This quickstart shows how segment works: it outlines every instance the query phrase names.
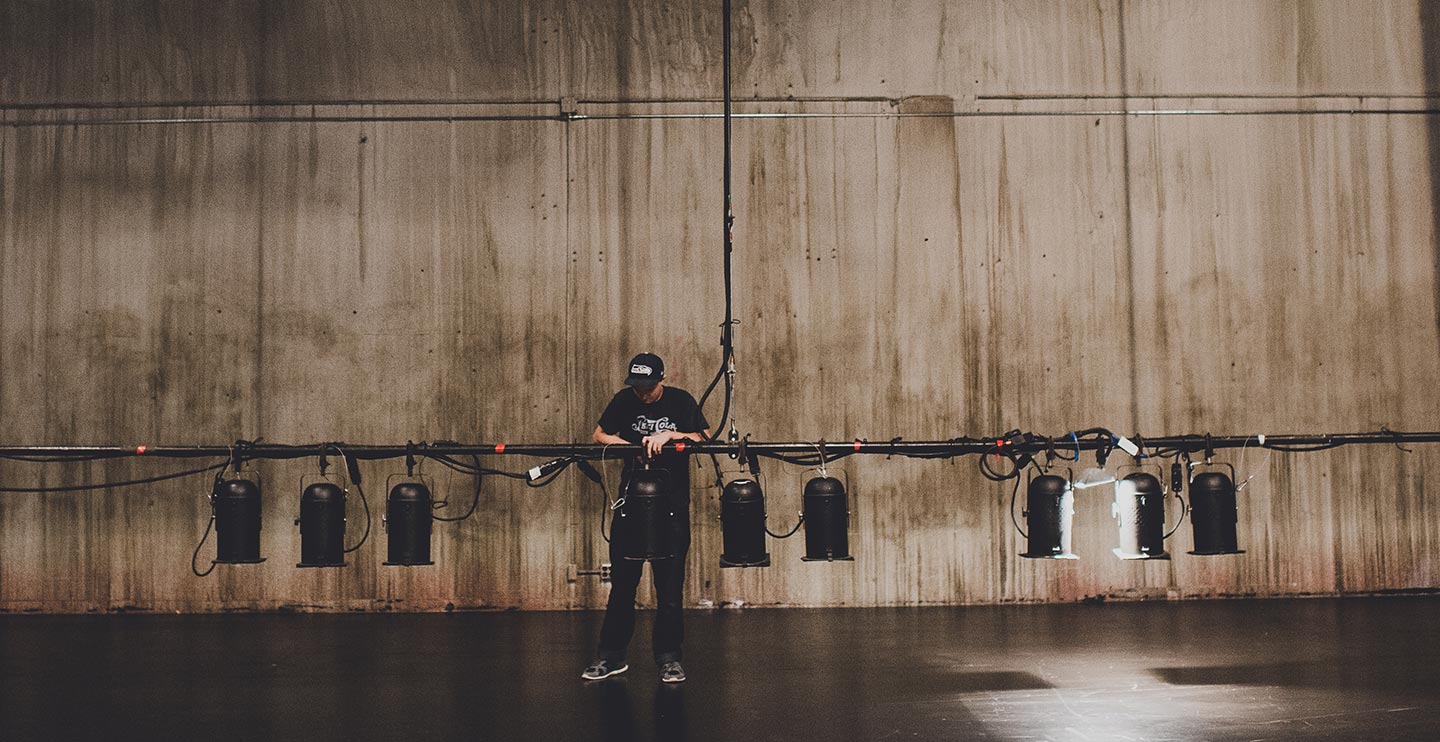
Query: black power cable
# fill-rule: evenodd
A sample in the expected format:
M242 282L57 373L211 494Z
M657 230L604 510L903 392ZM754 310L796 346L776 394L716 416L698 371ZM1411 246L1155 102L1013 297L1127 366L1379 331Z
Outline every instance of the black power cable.
M602 449L598 459L599 466L593 469L594 477L590 477L590 472L586 472L587 477L595 481L601 490L604 506L600 512L600 518L599 529L603 540L608 544L612 540L606 531L605 518L607 513L614 510L623 499L623 493L620 501L616 501L616 505L612 506L608 488L605 481L604 472L609 444L606 444ZM624 482L624 475L622 470L622 482Z
M1287 445L1272 443L1260 443L1257 447L1269 449L1282 452L1299 453L1314 452L1328 450L1340 447L1345 444L1335 441L1311 445Z
M1174 527L1164 534L1161 540L1170 538L1184 523L1189 513L1189 507L1184 497L1180 493L1176 492L1174 494L1181 506L1181 511L1180 516Z
M225 468L229 464L228 460L218 464L140 479L86 484L48 487L0 487L0 492L15 493L49 493L90 491L148 484L177 479Z
M992 481L1000 482L1014 478L1018 479L1023 471L1025 466L1012 451L1006 451L998 447L993 452L979 455L978 464L981 475ZM1008 471L997 470L991 462L992 458L996 460L1003 460L1008 461L1010 466Z
M217 563L212 561L210 567L201 573L196 566L196 560L214 525L215 517L213 511L209 520L208 520L205 532L192 555L191 568L194 575L198 577L204 577L213 572Z
M578 457L565 457L555 462L556 468L540 477L530 481L527 476L526 486L532 488L542 488L548 486L553 483L558 479L559 475L575 463Z
M796 525L787 533L783 535L777 534L771 531L767 524L765 527L765 532L772 537L778 539L785 539L794 535L800 528L803 524L805 519L803 513L799 517Z
M1015 515L1015 504L1020 486L1021 478L1017 475L1010 499L1009 514L1016 531L1020 533L1022 537L1028 539L1028 534L1020 525Z
M364 508L365 516L365 530L359 542L352 546L343 549L343 553L351 553L361 548L368 539L371 529L372 518L367 499L364 492L357 461L348 456L344 450L337 444L330 445L341 457L351 481L355 486Z
M723 162L723 274L725 301L725 315L722 327L722 359L719 369L699 401L699 406L703 413L705 403L721 378L725 378L725 402L719 422L708 439L717 440L726 427L734 394L733 372L734 354L733 328L737 323L733 315L732 257L734 224L732 182L732 105L731 70L731 0L722 0L723 106L724 153Z
M449 517L432 514L431 516L434 520L444 522L457 522L462 521L468 518L476 511L481 492L484 475L478 472L473 472L469 474L474 478L475 486L473 497L468 510L462 515L453 517ZM472 456L476 470L481 468L478 456Z
M191 565L192 573L198 577L204 577L213 572L217 563L212 561L210 568L201 573L196 566L196 561L201 550L206 542L215 522L214 499L224 478L224 469L216 473L212 487L210 499L211 515L207 522L206 530L192 555ZM235 461L238 469L238 458ZM232 462L226 461L226 465Z
M448 468L461 473L498 476L515 479L528 479L525 473L507 471L484 467L477 464L472 464L461 461L447 455L435 453L425 453L424 456L439 462ZM478 456L471 455L478 462Z
M125 451L117 451L85 455L81 456L41 455L32 456L19 454L0 455L0 459L28 463L66 463L85 462L121 458L131 456L135 452Z

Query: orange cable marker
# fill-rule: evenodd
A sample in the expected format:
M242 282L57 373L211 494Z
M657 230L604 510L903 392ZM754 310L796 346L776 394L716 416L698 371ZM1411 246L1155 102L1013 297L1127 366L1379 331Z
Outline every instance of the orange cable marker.
M495 449L495 453L499 454L504 452L506 445L507 444L502 443L496 444Z
M676 452L683 452L686 447L686 443L683 441L677 441L675 445Z
M141 455L145 454L147 450L147 446L143 445L139 445L135 450L137 455Z
M858 439L853 442L853 448L856 452L860 451L862 442Z

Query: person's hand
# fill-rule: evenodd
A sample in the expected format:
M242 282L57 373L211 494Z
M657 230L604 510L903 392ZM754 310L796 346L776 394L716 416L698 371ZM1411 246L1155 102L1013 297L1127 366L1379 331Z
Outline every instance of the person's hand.
M645 449L647 457L654 458L660 454L665 443L672 440L677 437L676 431L660 431L653 435L644 437L641 442Z

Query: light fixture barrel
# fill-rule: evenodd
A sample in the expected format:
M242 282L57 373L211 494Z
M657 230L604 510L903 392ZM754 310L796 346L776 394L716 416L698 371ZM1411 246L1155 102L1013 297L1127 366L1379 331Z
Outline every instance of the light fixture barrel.
M1212 471L1197 473L1190 483L1190 502L1193 531L1193 550L1189 553L1197 555L1215 555L1243 553L1238 547L1237 529L1238 511L1235 485L1231 477L1222 472Z
M344 566L344 543L346 528L346 496L344 490L336 484L327 481L312 483L303 490L300 503L300 513L298 521L301 539L301 559L297 567L333 567Z
M668 487L669 479L666 470L645 469L634 472L623 492L624 501L615 518L612 538L618 541L621 558L638 561L672 558L676 554L672 536L675 513Z
M1027 524L1027 550L1022 556L1028 558L1070 559L1078 558L1071 551L1074 494L1069 481L1062 477L1051 474L1044 474L1031 480L1027 488L1026 520Z
M221 482L213 491L212 502L215 522L217 554L214 562L222 564L250 564L264 561L260 554L260 540L262 524L261 488L258 482L243 478L233 478Z
M1147 472L1134 472L1115 483L1115 499L1112 511L1117 520L1119 531L1119 545L1113 552L1122 559L1169 559L1164 547L1165 527L1165 492L1158 478Z
M804 488L803 509L806 549L805 561L849 561L854 559L849 552L848 536L849 518L848 503L844 485L839 479L826 476L810 479Z
M387 566L419 566L432 564L430 543L432 528L432 495L428 486L421 481L406 481L395 484L387 495L386 524L388 533Z
M766 510L762 488L757 481L749 479L738 479L727 483L720 496L723 551L720 558L720 567L741 567L770 566L770 555L766 552L765 531Z

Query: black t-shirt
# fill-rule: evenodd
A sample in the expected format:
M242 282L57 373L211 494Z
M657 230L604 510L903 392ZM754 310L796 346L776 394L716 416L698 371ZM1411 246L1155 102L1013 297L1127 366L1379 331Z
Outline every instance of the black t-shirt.
M605 433L619 436L629 443L640 444L644 437L666 430L673 430L684 433L701 432L709 426L694 397L683 389L666 386L661 389L661 398L650 404L643 404L630 386L614 394L597 423ZM689 454L672 452L668 449L651 462L651 468L663 468L669 472L672 496L676 505L688 507L690 491ZM636 458L626 462L623 478L628 481L629 473L638 466Z

